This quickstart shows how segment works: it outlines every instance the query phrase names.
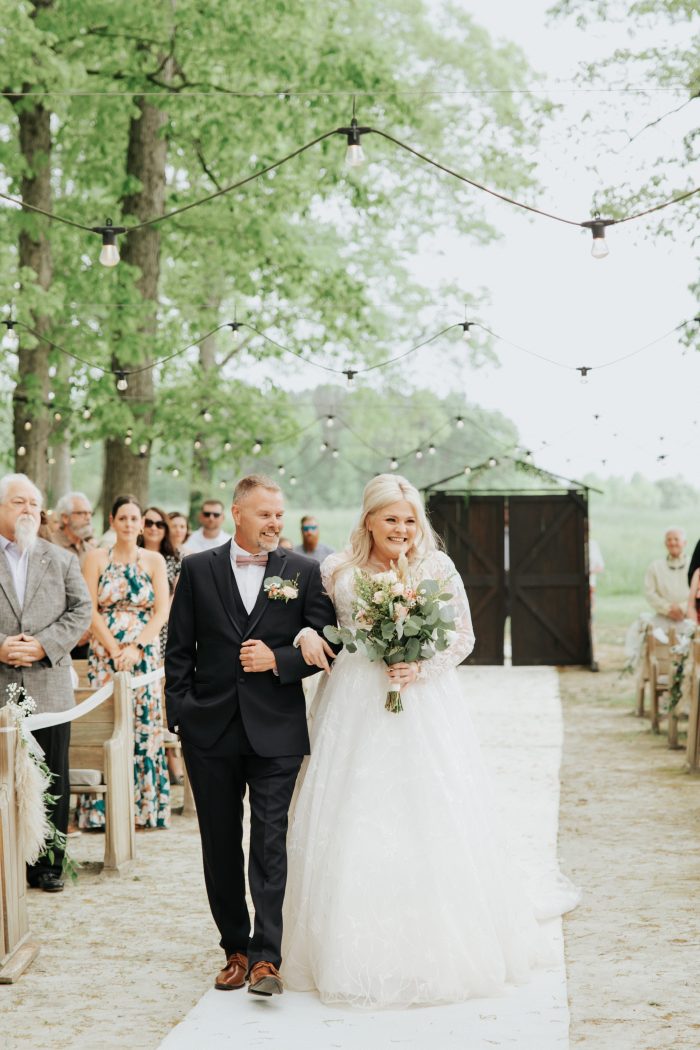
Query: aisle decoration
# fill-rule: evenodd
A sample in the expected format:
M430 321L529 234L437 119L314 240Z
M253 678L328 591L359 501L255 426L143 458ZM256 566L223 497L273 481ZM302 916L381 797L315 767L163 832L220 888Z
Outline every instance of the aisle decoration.
M54 776L44 761L43 752L33 736L26 727L25 720L36 711L36 702L19 683L10 683L7 687L7 706L18 730L19 744L15 753L15 780L21 855L27 865L34 865L44 851L53 864L54 851L60 849L64 851L63 870L73 879L77 878L77 867L66 851L66 835L57 829L48 815L48 809L57 798L48 791Z
M357 597L352 608L357 629L327 625L323 633L330 642L341 643L350 654L360 650L373 662L381 660L388 666L402 662L416 662L428 659L449 646L448 634L455 629L454 612L447 603L453 598L445 589L446 580L424 579L416 583L411 574L407 558L402 554L395 565L392 561L390 570L373 574L357 569L355 573L355 589ZM400 686L393 683L387 694L385 709L393 713L403 711Z

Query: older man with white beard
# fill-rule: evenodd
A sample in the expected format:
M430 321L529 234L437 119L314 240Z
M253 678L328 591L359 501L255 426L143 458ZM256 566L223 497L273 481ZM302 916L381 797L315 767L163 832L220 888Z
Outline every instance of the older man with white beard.
M20 684L36 702L38 713L59 712L74 706L70 652L91 621L92 604L76 558L70 553L38 537L42 499L39 490L24 474L9 474L0 479L0 707L7 701L7 686L12 683ZM70 722L36 731L35 736L45 755L46 762L54 777L50 793L56 797L49 814L57 830L65 835L68 819L70 793L68 763ZM44 853L27 872L29 884L49 892L62 891L63 850L55 849L51 858Z

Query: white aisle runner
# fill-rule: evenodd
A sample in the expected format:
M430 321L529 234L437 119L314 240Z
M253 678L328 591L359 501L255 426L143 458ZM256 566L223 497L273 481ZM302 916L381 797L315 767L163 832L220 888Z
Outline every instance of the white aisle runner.
M369 1012L323 1005L314 994L285 992L283 996L263 1000L244 991L220 992L211 988L162 1043L163 1050L221 1050L263 1047L278 1050L382 1050L396 1047L411 1050L489 1050L502 1047L511 1050L567 1050L569 1023L561 919L547 924L556 946L556 964L536 974L530 983L498 998L473 1000L451 1006ZM502 819L510 830L513 853L529 868L535 855L538 868L554 867L556 857L562 724L557 675L551 668L488 668L464 668L460 675L495 786Z

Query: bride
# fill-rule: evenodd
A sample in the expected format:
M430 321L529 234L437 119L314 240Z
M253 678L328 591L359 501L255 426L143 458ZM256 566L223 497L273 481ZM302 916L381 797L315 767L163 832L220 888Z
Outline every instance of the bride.
M542 957L544 942L531 903L497 838L489 788L463 687L455 669L473 649L474 637L467 596L452 561L439 548L416 489L405 479L394 474L377 476L366 486L360 518L345 552L327 557L321 573L341 626L353 627L354 571L384 572L405 553L414 580L439 579L451 594L456 623L448 649L422 662L386 665L343 650L314 697L311 724L311 756L300 776L288 839L289 870L284 913L283 973L289 989L319 991L322 1000L373 1008L445 1003L499 994L507 983L522 983ZM388 677L401 684L403 711L397 714L385 711ZM577 903L574 889L556 908L562 912Z

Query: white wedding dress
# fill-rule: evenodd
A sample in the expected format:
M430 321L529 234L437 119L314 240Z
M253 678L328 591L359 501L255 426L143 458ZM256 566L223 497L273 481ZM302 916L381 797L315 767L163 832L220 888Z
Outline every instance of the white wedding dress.
M384 706L389 681L384 663L371 663L363 654L342 651L317 690L311 714L311 753L299 778L288 838L289 870L284 909L283 974L288 989L319 991L322 1000L371 1008L446 1003L501 993L507 983L523 983L534 966L546 960L547 944L521 882L497 838L490 789L456 667L473 650L474 636L466 593L450 558L436 550L421 565L418 577L448 579L458 624L448 649L421 664L419 680L402 691L403 713L390 713ZM340 554L326 558L321 573L341 626L353 626L354 570L331 573L347 556ZM575 905L578 896L571 885L553 901L552 912L562 913Z

